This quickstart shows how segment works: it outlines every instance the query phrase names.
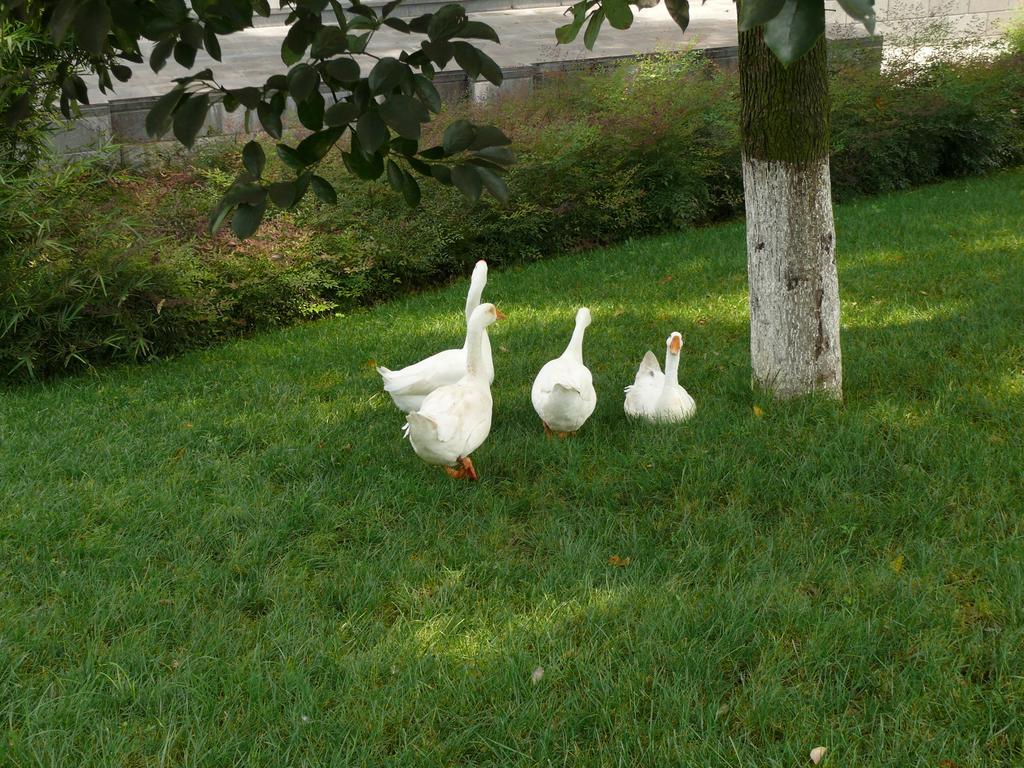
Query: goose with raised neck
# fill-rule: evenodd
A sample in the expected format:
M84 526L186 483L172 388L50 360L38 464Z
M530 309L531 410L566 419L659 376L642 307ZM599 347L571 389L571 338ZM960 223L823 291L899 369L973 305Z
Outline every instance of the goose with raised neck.
M479 305L487 280L488 269L485 261L479 260L475 266L466 300L465 311L467 335L462 348L445 350L399 370L392 370L378 365L377 370L382 378L384 389L399 409L407 413L420 408L425 397L438 388L458 381L467 369L469 321L474 311ZM484 328L481 344L484 352L484 369L489 381L493 382L494 373L489 339Z
M569 342L562 355L545 364L536 377L531 390L531 400L548 436L554 434L564 437L574 434L580 429L594 411L597 400L591 373L583 362L583 343L586 330L593 320L589 308L582 307L577 311L575 326Z
M487 372L491 365L489 348L484 346L483 339L487 327L504 316L494 305L482 304L474 310L470 318L466 346L466 368L459 381L438 388L425 397L420 408L408 413L405 433L417 455L429 464L442 466L452 477L476 480L478 476L470 456L486 439L490 431L493 404L490 391L490 382Z

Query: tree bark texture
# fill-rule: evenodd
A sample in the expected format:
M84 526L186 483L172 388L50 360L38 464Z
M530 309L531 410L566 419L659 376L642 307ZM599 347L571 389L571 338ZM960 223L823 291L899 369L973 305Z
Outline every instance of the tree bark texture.
M805 56L786 69L763 42L760 29L740 33L741 124L751 322L751 352L754 383L785 399L818 391L842 397L842 375L839 331L840 317L829 169L829 114L828 75L824 37Z

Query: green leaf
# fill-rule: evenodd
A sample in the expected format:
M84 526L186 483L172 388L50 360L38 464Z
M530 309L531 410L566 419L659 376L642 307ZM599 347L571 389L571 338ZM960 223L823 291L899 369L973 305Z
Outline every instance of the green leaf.
M617 29L627 29L631 26L633 19L633 15L626 0L604 0L603 4L603 8L610 24Z
M265 18L270 16L271 10L268 0L250 0L251 7L258 15Z
M56 6L47 26L51 37L55 43L60 44L64 41L67 31L75 17L76 4L76 0L60 0Z
M325 26L318 30L312 43L310 54L313 58L325 59L343 53L347 50L347 35L339 26Z
M258 205L264 203L266 196L266 190L261 186L257 184L249 182L236 182L225 194L221 201L221 204L230 208L242 203L253 205Z
M257 115L261 124L264 129L272 138L281 139L283 129L281 115L271 104L261 101L257 106Z
M401 168L394 161L389 159L386 165L388 179L389 183L395 191L401 194L403 190L403 174Z
M173 52L174 59L185 69L189 69L194 65L197 49L181 40L174 45Z
M358 81L361 76L360 68L357 62L351 59L344 58L342 59L335 59L326 63L325 67L328 74L337 81L344 83L353 83Z
M251 86L232 90L229 92L243 105L248 109L256 109L260 100L260 94L259 89Z
M461 38L470 39L479 39L488 40L500 44L500 38L494 29L485 23L477 21L469 20L464 23L458 30L456 36Z
M862 22L865 27L870 34L874 34L876 19L874 4L874 0L839 0L839 4L848 15Z
M386 124L396 131L400 136L410 139L418 139L421 133L420 124L429 121L429 114L422 104L411 97L401 94L395 94L388 97L379 107L379 114Z
M782 12L765 24L763 30L764 42L784 65L790 65L812 48L824 32L825 26L824 4L820 0L785 0Z
M343 160L347 168L358 177L367 180L378 179L384 170L383 158L379 155L375 154L368 155L364 153L358 139L358 135L353 135L352 142L352 152L342 152Z
M442 145L445 153L451 155L466 149L473 143L476 133L476 129L472 124L465 120L457 120L445 129L443 136Z
M180 88L175 89L161 96L150 110L145 119L145 123L148 136L152 138L160 138L171 128L172 114L179 103L185 95L184 90Z
M384 57L375 64L368 77L368 84L371 92L376 95L392 88L400 82L403 65L396 59L392 57Z
M324 122L330 126L341 126L346 125L358 117L361 111L356 103L345 101L341 101L334 104L327 109L324 115Z
M507 184L504 179L492 170L477 166L476 170L480 177L485 188L503 205L507 205L509 201L509 190Z
M297 184L293 181L282 181L270 184L269 189L269 197L274 204L283 209L291 209L297 201Z
M477 127L474 139L468 148L472 150L480 150L490 147L498 147L510 145L511 141L501 130L494 126L487 125Z
M385 123L377 112L371 111L360 116L357 122L356 131L359 141L366 153L371 155L376 153L378 149L388 141L389 135Z
M422 75L417 74L413 76L414 89L417 95L430 111L436 113L440 111L442 104L440 95L436 88L431 81Z
M206 26L204 33L204 47L208 54L215 60L220 62L222 57L221 48L217 36L212 27Z
M304 127L314 131L318 131L322 129L324 124L325 102L323 95L318 91L314 90L310 96L304 101L297 104L297 113L300 121Z
M411 175L392 160L388 160L387 165L387 174L389 183L395 191L401 194L409 206L414 207L419 204L421 195L419 185Z
M581 25L574 22L556 28L555 33L556 39L559 44L568 44L575 40L580 29Z
M458 64L467 74L471 80L475 80L480 74L481 63L480 54L475 47L468 43L460 41L455 41L453 45L454 56Z
M233 207L223 204L223 201L211 214L209 222L209 232L211 236L216 234L220 229L226 217L231 211Z
M175 113L173 121L173 131L176 138L188 148L192 147L206 117L209 106L209 96L205 94L189 95L184 103L179 105Z
M572 8L573 19L570 23L556 29L556 39L561 44L567 44L572 42L577 37L578 33L586 19L588 4L587 0L583 0L574 4Z
M298 154L307 165L311 165L321 160L344 133L345 128L330 128L312 134L304 139L297 147Z
M174 46L174 39L158 41L154 46L151 52L149 61L151 69L154 73L158 73L165 65L168 57L170 56Z
M383 6L381 10L381 14L382 18L387 18L404 0L392 0Z
M605 12L603 8L599 8L591 16L584 34L584 42L585 46L588 50L592 50L599 34L601 26L605 19Z
M355 54L360 54L364 53L371 32L367 32L360 35L348 35L347 45L350 53Z
M454 36L467 20L465 10L461 5L453 4L447 4L433 14L427 26L426 32L431 41L446 40Z
M265 202L257 205L243 204L238 206L232 219L232 229L238 238L244 239L252 235L258 229L264 214L266 206Z
M296 102L304 101L314 90L317 86L319 81L319 76L316 70L308 64L300 63L291 69L287 75L288 81L289 91Z
M419 205L421 197L421 191L418 183L409 173L403 170L403 179L402 194L407 204L411 207L415 207Z
M311 42L310 33L304 24L300 22L293 25L290 29L282 43L280 55L282 60L286 65L290 66L301 60Z
M762 25L779 14L783 7L785 0L741 0L739 12L738 27L740 31L748 31L754 27Z
M507 147L489 147L476 152L475 156L503 165L510 165L514 163L514 154Z
M431 175L439 182L450 187L452 184L452 176L451 171L447 166L439 165L435 165L430 168Z
M458 165L451 169L451 178L452 182L470 201L475 202L479 199L483 188L482 181L479 171L476 167L468 165Z
M244 147L242 153L243 164L247 171L256 179L260 178L265 167L266 161L266 156L262 147L258 142L253 140L248 142Z
M501 84L503 80L503 74L500 68L494 60L481 51L478 51L481 67L480 72L488 81L497 86Z
M685 32L689 24L690 17L688 0L665 0L665 5L671 17L682 31Z
M277 155L286 165L294 170L302 171L307 164L297 150L284 144L277 144L276 149Z
M106 45L107 35L110 31L112 22L110 10L105 0L85 0L75 15L74 30L76 42L92 54L97 56L101 54Z
M311 187L316 197L325 203L333 205L337 203L337 195L332 185L326 179L314 174L311 178Z

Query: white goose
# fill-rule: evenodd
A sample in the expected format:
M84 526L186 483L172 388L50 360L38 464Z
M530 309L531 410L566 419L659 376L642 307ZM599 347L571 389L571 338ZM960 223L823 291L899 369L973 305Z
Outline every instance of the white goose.
M589 308L583 307L577 311L575 328L565 352L560 357L546 363L539 372L532 386L531 397L534 408L543 423L547 434L557 433L560 438L575 433L586 421L594 411L597 400L591 373L584 363L582 354L584 334L592 320Z
M457 382L466 373L468 334L462 349L451 349L440 352L407 367L394 371L382 366L377 366L377 371L382 377L384 388L399 409L406 413L419 409L425 397L437 388ZM487 279L487 263L481 259L475 265L466 302L465 313L468 328L470 316L479 305ZM494 373L489 340L485 329L482 337L485 365L484 371L489 383L493 383Z
M682 337L678 332L673 332L666 341L667 346L665 372L662 374L657 358L649 350L642 360L633 385L627 386L624 407L626 415L645 418L651 421L680 422L690 418L696 411L695 401L678 382L678 369Z
M489 433L492 416L492 400L487 372L490 368L490 349L483 344L487 326L504 317L493 304L481 304L471 315L467 337L467 370L457 382L437 388L424 398L420 408L408 413L405 433L417 455L429 464L442 465L451 477L476 480L478 476L469 455L484 442Z

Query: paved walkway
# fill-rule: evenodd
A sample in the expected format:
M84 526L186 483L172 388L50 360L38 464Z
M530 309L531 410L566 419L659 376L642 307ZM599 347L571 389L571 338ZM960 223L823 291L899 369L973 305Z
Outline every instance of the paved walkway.
M563 7L524 9L472 13L470 17L487 23L494 27L502 41L501 46L485 41L474 41L503 67L545 62L652 52L690 47L713 47L734 45L736 41L735 5L733 0L709 0L704 4L691 2L691 24L683 36L662 5L638 12L631 30L615 30L605 23L593 52L585 50L581 33L575 42L566 46L556 45L554 29L567 22ZM279 57L281 43L287 30L285 26L264 26L221 38L222 60L219 64L200 52L192 72L210 67L220 83L229 87L262 84L270 74L286 71ZM172 60L156 75L145 65L136 65L131 80L118 85L115 94L100 95L94 81L89 83L92 103L166 93L172 86L171 79L188 73ZM384 27L374 35L371 50L378 55L397 55L403 45L411 50L411 42L420 36L407 36Z

